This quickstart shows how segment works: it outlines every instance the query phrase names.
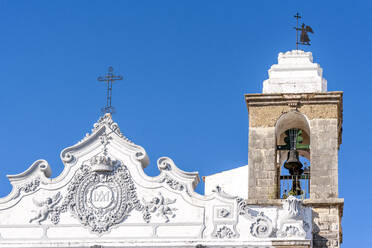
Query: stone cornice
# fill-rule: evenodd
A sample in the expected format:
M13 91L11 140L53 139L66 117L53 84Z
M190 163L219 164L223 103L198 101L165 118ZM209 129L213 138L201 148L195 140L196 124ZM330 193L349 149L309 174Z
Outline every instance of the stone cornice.
M332 205L336 205L343 206L344 204L344 199L342 198L330 198L326 199L305 199L303 203L304 205L313 206L323 206L328 205L326 206Z
M278 93L272 94L245 94L245 99L248 109L253 106L257 107L262 106L268 106L273 105L277 106L286 105L290 105L297 101L300 104L337 104L340 108L342 112L342 102L343 92L339 91L334 92L314 93L284 93L276 94Z
M308 206L328 206L332 205L333 206L337 205L343 207L344 203L344 199L342 198L329 198L327 199L304 199L303 201L303 205ZM244 201L249 205L274 206L281 206L285 200L286 199L248 199Z

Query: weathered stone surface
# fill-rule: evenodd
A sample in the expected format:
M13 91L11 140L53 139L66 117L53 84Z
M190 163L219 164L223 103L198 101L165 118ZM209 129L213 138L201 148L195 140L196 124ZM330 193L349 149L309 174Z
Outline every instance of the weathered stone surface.
M249 191L248 198L253 199L262 199L267 198L268 195L271 198L276 198L277 186L275 182L276 178L275 155L275 130L273 127L265 128L250 128L249 133L249 148L248 153L249 175L249 183L250 187Z
M311 178L310 187L311 197L316 198L334 198L338 197L338 155L337 142L339 133L338 132L338 121L335 119L314 119L310 120L311 132L310 147L311 145Z
M342 213L343 201L342 199L336 199L329 199L325 201L321 200L311 200L311 199L304 201L308 204L312 206L313 214L313 244L314 248L333 247L331 248L338 247L342 241L342 235L340 227Z

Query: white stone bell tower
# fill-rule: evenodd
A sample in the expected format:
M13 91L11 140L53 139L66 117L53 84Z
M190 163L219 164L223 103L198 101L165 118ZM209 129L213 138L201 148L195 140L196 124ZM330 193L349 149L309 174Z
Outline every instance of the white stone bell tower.
M342 140L342 100L343 92L327 92L327 82L323 77L322 69L318 64L314 63L312 53L299 50L295 50L284 53L279 53L278 64L272 65L268 72L269 78L263 82L263 94L245 94L249 115L249 130L248 181L249 185L248 196L248 202L259 204L274 204L292 195L304 199L304 204L313 208L313 247L338 247L342 241L341 220L343 208L343 199L338 197L338 150ZM288 168L294 164L302 168L296 170Z

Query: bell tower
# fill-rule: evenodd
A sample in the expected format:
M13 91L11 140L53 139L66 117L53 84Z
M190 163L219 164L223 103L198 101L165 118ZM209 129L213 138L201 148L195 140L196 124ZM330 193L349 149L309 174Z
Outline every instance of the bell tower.
M313 247L338 247L342 241L341 220L344 200L338 197L338 152L342 139L342 92L327 92L327 81L323 78L321 66L313 62L312 53L299 50L295 50L284 53L279 53L278 64L272 65L268 72L269 78L263 82L263 94L246 94L245 98L249 114L249 152L248 156L249 180L248 201L257 204L273 204L278 203L290 195L303 199L305 205L312 207L313 211Z

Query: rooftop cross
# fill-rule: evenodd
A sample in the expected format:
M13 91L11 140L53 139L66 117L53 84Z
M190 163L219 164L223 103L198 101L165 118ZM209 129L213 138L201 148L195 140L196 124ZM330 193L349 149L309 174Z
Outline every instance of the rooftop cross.
M114 111L114 109L111 104L112 98L112 86L113 82L119 80L123 80L123 77L121 76L115 76L113 73L113 67L110 66L108 69L108 73L104 76L102 77L98 77L97 80L102 82L106 82L107 84L107 99L106 108L105 106L102 110L103 113L113 113Z
M310 39L307 32L314 33L311 27L310 26L306 26L303 22L301 27L300 29L298 25L299 23L299 19L301 19L301 16L297 12L296 15L294 16L296 19L296 27L293 28L296 30L296 50L298 50L298 45L311 45L310 43ZM298 39L298 31L301 31L300 38L300 42Z

